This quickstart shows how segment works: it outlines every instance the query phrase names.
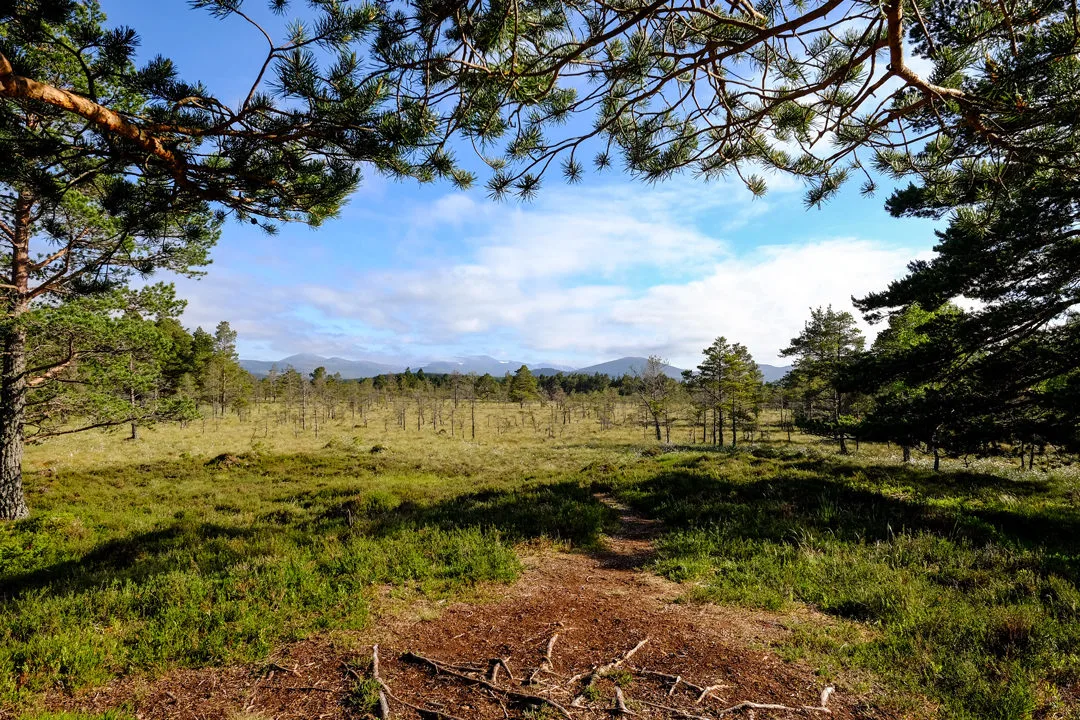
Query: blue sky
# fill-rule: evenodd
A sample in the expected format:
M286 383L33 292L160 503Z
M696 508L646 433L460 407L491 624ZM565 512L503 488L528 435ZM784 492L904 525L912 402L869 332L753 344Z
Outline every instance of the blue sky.
M273 360L300 351L362 359L445 359L460 355L488 354L498 358L582 366L624 355L660 354L682 368L698 363L700 350L718 335L747 344L759 362L778 363L777 352L801 327L811 307L828 303L850 310L850 298L878 288L902 274L907 261L927 254L933 245L932 222L893 219L883 210L884 193L873 199L859 197L855 182L822 210L805 210L801 186L779 177L764 199L753 199L740 184L679 178L654 187L609 172L589 174L581 185L567 186L553 176L531 204L489 201L482 186L463 193L446 184L419 185L370 175L339 216L317 229L287 225L273 238L248 225L228 224L203 279L176 281L182 295L190 300L184 323L210 328L224 318L238 330L242 357ZM190 9L184 0L101 0L110 23L133 26L142 38L141 63L158 53L174 59L184 79L202 81L222 99L242 98L261 61L265 46L252 28ZM264 3L248 0L253 12Z

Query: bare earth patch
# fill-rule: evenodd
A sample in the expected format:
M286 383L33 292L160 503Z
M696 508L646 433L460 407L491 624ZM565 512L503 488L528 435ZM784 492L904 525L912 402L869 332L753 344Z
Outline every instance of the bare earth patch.
M359 638L368 645L360 652L317 637L285 648L273 661L260 666L177 670L155 679L128 678L71 696L55 693L46 702L55 709L98 711L126 705L141 718L212 719L255 718L359 718L370 713L351 704L352 690L360 679L371 677L370 645L380 645L380 669L392 718L494 719L571 717L586 720L623 715L641 718L892 718L872 697L855 696L842 687L828 697L825 711L819 708L826 684L806 666L783 661L767 646L785 635L781 614L673 602L686 589L640 569L652 557L656 524L601 496L621 514L624 531L609 540L603 552L590 554L539 549L525 556L525 575L491 602L450 604L432 620L394 614ZM442 671L418 659L408 660L408 653L438 662ZM790 708L736 707L745 702ZM492 660L503 660L493 676Z

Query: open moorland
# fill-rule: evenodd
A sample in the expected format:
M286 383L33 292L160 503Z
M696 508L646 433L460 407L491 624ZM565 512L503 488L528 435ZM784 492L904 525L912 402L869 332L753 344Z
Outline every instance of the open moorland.
M898 448L865 444L846 458L814 438L767 431L735 450L704 445L662 445L645 438L636 411L629 406L603 426L585 412L564 425L542 407L480 403L476 439L384 423L375 409L361 422L339 419L314 432L272 422L272 410L144 430L134 442L117 433L80 434L28 449L26 481L33 517L0 527L0 717L34 719L378 717L381 695L394 717L491 718L709 717L977 718L1080 717L1080 472L1059 458L1022 471L1001 462L948 460L936 475L925 457L903 466Z

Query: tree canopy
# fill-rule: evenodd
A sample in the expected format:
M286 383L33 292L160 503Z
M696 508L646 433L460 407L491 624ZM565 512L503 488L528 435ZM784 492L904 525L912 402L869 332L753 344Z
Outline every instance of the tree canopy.
M973 0L855 0L686 2L681 0L634 0L612 3L595 0L488 0L480 2L412 0L386 22L376 45L397 79L407 103L423 102L440 116L443 137L464 134L493 168L488 186L493 195L532 196L553 164L572 182L580 178L590 160L599 169L619 164L637 176L657 180L685 168L705 177L736 173L755 194L766 191L765 170L794 174L809 180L808 203L827 200L850 176L861 175L865 192L874 191L878 173L948 175L956 185L995 175L1001 164L1018 160L1050 166L1071 149L1069 136L1079 78L1075 54L1080 32L1076 9L1071 3L1018 0L984 4Z

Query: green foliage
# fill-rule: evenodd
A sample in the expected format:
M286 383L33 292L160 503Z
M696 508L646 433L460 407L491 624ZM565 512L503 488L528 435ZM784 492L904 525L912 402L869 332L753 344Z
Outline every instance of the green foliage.
M117 674L178 666L205 666L263 658L277 645L317 632L367 628L378 608L378 587L388 585L396 596L449 597L482 582L505 582L516 578L520 567L510 543L541 538L593 548L617 521L575 472L548 473L530 482L504 470L467 469L451 460L412 452L371 454L354 445L299 455L227 454L217 461L194 458L141 465L117 464L36 477L39 511L30 519L0 527L0 582L6 590L0 601L0 703L13 704L51 687L75 688L104 682Z
M498 529L505 516L462 495L463 484L438 487L423 484L426 476L393 465L357 476L352 455L325 454L314 457L248 457L247 464L217 467L194 461L66 475L59 481L66 499L46 503L37 517L0 528L0 558L5 596L0 603L0 696L7 702L58 684L69 689L98 683L129 669L208 665L263 657L278 643L319 630L361 628L370 622L373 586L385 584L438 597L481 581L507 581L517 576L518 562ZM563 529L559 517L585 525L567 506L551 523L540 520L545 504L534 510L524 502L513 506L511 534L532 536L543 528ZM292 479L319 466L322 480L297 486ZM85 489L103 486L112 490L98 496L105 506L86 501ZM21 673L26 683L20 690L14 683ZM402 494L413 501L401 507Z
M534 400L539 397L536 378L532 374L527 366L523 365L515 372L509 386L509 398L512 402L523 403L530 400Z
M791 344L780 352L782 357L796 357L791 373L784 381L801 396L802 406L796 417L797 423L809 433L836 438L842 453L847 453L846 441L851 429L858 425L853 415L859 397L844 391L843 379L848 368L863 350L865 339L850 313L834 311L831 306L811 310L811 317L800 334L791 340Z
M446 153L412 154L432 134L432 120L422 107L385 108L390 88L361 61L379 22L380 11L367 4L319 3L307 7L302 21L292 2L277 3L276 14L294 17L287 38L272 39L264 57L255 58L262 71L251 76L250 90L232 105L203 83L182 80L171 60L149 51L147 64L137 68L133 59L140 40L133 28L109 28L96 2L10 3L0 14L0 53L10 61L15 76L76 93L85 101L65 106L14 83L5 89L3 122L13 130L9 140L44 139L48 134L21 120L10 121L12 107L28 108L79 127L80 163L103 167L103 174L137 176L150 196L180 212L212 201L242 220L265 223L298 220L314 224L334 215L361 180L361 165L367 163L381 172L426 180L444 176L468 186L471 176L445 161ZM237 2L198 0L192 6L240 26L253 23ZM33 146L35 151L58 158L60 148L53 142ZM24 144L20 150L6 145L0 155L25 153L32 146Z
M730 344L725 337L717 337L709 347L703 350L703 360L695 372L690 371L684 372L684 380L700 412L704 438L704 430L710 423L711 414L712 443L719 445L723 444L725 416L732 431L732 446L738 444L738 427L751 427L756 420L760 407L763 382L762 375L748 349L740 343Z
M502 0L479 2L415 0L386 20L376 44L381 58L393 69L397 93L431 111L444 139L459 133L470 139L492 171L487 185L493 197L531 197L545 172L558 167L570 183L581 179L580 152L595 155L598 170L613 166L617 154L626 171L651 183L685 170L705 178L737 177L755 196L766 192L762 169L795 175L807 182L807 205L818 206L832 198L851 177L865 178L865 194L877 187L871 171L928 178L931 195L961 191L991 174L1002 159L1050 168L1071 151L1078 81L1076 9L1065 3L976 4L920 2L917 10L896 0L872 7L860 2L823 5L794 0L709 6L529 0L509 10ZM887 69L878 61L884 52L890 59Z
M185 304L177 300L171 285L156 284L135 291L119 290L72 298L62 302L35 307L19 317L19 325L29 338L26 353L28 365L38 373L28 394L29 408L24 419L30 439L40 440L57 434L75 431L82 426L100 427L126 423L151 424L165 420L185 420L194 417L194 405L174 393L167 367L175 374L178 370L178 348L188 342L186 333L174 320Z
M379 695L381 690L380 682L372 678L366 678L355 683L348 693L345 702L347 706L359 713L374 713L378 708Z

